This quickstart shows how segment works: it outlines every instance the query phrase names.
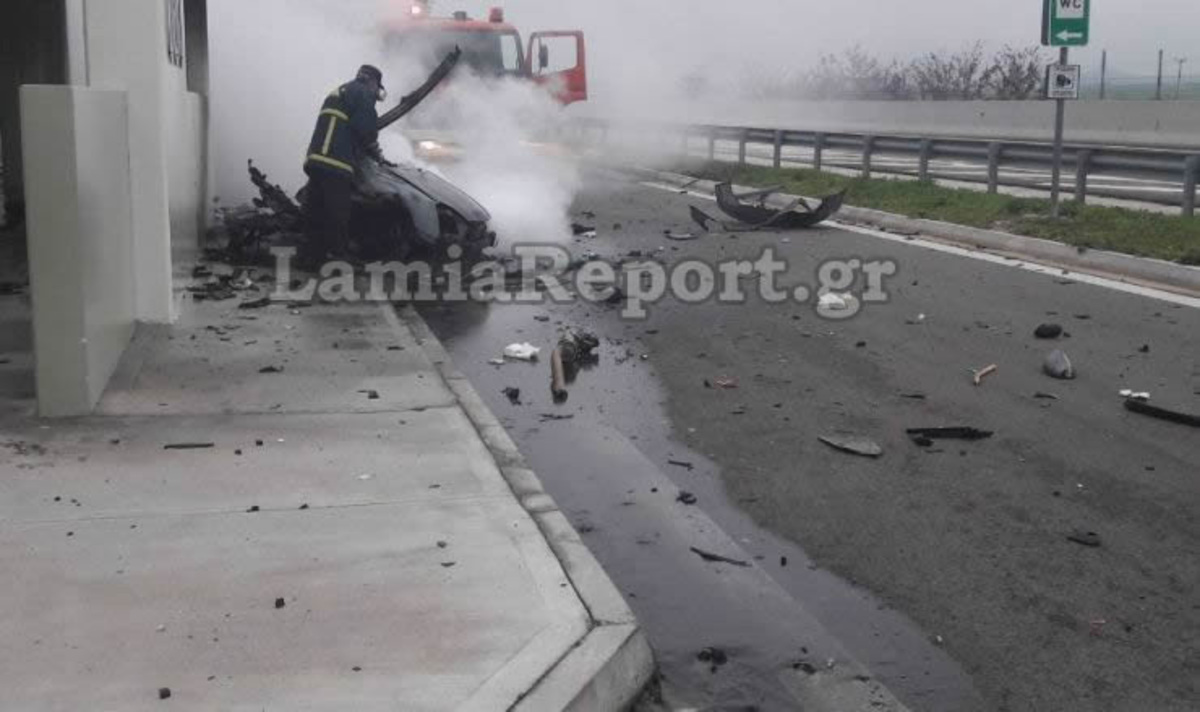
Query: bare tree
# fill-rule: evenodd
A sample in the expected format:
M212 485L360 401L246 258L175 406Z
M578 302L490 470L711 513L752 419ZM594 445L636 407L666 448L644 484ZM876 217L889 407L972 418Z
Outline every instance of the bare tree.
M976 100L982 99L1019 100L1035 98L1041 86L1044 59L1038 47L1018 48L1006 46L989 59L984 53L982 43L975 43L966 49L952 53L933 52L905 63L895 61L885 64L856 45L839 55L825 54L810 70L799 72L755 70L740 85L744 97L758 99L795 98L825 100Z
M910 66L912 80L921 98L935 100L971 100L985 98L994 69L985 65L982 43L977 42L971 48L953 54L931 53L913 61Z
M839 56L831 55L822 56L816 67L802 76L796 86L797 92L805 98L850 100L883 99L907 99L915 96L908 79L907 69L895 61L886 66L856 45Z
M991 98L1002 100L1023 100L1035 98L1041 90L1045 60L1039 47L1014 48L1006 45L994 58L991 70Z

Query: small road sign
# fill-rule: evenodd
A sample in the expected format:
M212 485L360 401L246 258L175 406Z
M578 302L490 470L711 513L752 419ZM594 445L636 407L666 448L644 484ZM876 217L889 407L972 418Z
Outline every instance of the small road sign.
M1042 34L1042 45L1061 47L1086 46L1089 40L1090 30L1090 10L1091 0L1044 0L1044 8Z
M1056 65L1048 66L1046 84L1046 95L1048 99L1078 100L1080 89L1081 69L1080 65Z

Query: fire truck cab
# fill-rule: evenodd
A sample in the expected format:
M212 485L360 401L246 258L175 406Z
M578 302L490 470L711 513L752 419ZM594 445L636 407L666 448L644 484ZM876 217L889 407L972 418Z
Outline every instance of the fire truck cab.
M457 46L463 51L462 65L481 77L518 77L543 85L563 106L588 100L588 87L585 37L582 31L553 31L532 33L526 46L517 29L506 22L503 8L492 8L487 19L474 19L460 11L448 17L432 17L428 0L402 0L394 16L387 19L384 27L386 47L433 66Z

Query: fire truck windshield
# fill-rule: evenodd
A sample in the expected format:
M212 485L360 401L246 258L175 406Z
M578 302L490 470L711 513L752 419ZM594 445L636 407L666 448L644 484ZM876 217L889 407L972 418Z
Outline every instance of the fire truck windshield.
M392 49L403 56L412 57L428 66L433 66L456 46L463 50L462 62L478 75L491 77L522 73L523 59L519 36L514 32L490 32L429 27L427 30L394 34L388 43Z

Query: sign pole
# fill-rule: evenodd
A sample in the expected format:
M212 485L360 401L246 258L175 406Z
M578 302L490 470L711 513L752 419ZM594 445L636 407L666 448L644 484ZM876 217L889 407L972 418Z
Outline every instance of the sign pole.
M1051 214L1052 218L1058 218L1060 214L1060 185L1063 157L1063 147L1066 100L1061 98L1056 100L1056 111L1053 164L1052 171L1052 203ZM1069 47L1060 47L1060 66L1067 66L1069 58Z
M1091 0L1043 0L1042 45L1060 48L1059 64L1047 68L1046 98L1056 100L1056 111L1051 190L1051 216L1058 219L1061 212L1061 183L1066 100L1079 98L1079 86L1081 79L1080 67L1069 66L1069 46L1088 46L1090 36ZM1106 76L1102 81L1101 95L1105 90L1103 86Z

